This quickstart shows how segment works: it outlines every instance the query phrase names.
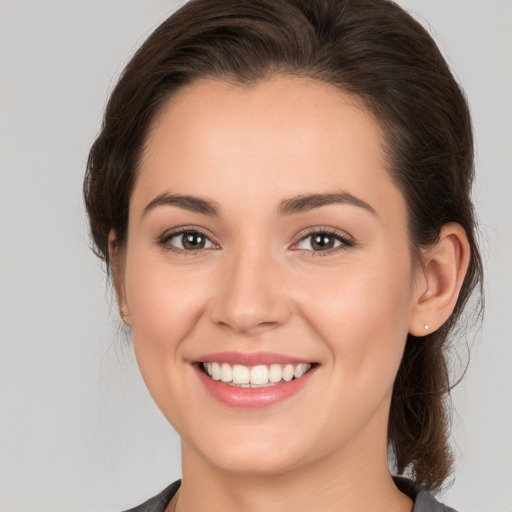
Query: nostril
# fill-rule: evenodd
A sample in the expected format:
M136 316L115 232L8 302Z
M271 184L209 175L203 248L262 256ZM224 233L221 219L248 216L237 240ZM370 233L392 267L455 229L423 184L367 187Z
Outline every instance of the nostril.
M278 317L275 308L273 311L255 310L245 309L234 310L221 312L221 311L214 312L210 317L211 321L220 327L232 329L240 333L248 333L271 330L277 327L283 323L285 316Z

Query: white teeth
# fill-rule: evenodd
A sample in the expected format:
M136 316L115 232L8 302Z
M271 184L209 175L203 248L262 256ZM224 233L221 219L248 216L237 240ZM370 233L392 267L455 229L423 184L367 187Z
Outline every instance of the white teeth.
M289 364L285 366L283 370L283 380L287 381L291 381L293 379L294 375L294 366L290 364Z
M233 376L232 380L234 384L249 384L250 380L250 371L248 367L240 365L234 365L232 374Z
M276 383L282 380L283 373L282 370L281 365L277 364L272 364L269 369L268 376L269 381L272 383Z
M220 380L221 376L221 368L219 364L215 362L211 363L211 375L214 381L215 380Z
M233 374L232 367L227 363L222 363L221 370L220 379L221 381L226 383L231 382L233 378Z
M311 364L304 363L296 365L289 364L283 365L279 364L263 365L258 365L251 367L236 364L232 366L227 363L210 362L202 364L205 372L214 380L242 387L257 387L274 385L282 381L288 382L295 378L297 379L301 377L311 368Z
M300 364L296 366L294 372L294 376L295 378L299 378L302 377L307 370L308 369L308 365L304 364Z
M264 365L258 365L251 368L250 373L250 384L266 384L269 382L268 377L268 368Z

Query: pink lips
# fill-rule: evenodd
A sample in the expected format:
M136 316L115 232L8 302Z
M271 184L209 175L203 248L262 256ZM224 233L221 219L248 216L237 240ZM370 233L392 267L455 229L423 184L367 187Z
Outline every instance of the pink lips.
M309 363L310 361L294 357L268 352L242 353L244 352L217 352L219 353L204 355L197 359L198 362L224 362L231 365L238 364L249 366L277 364L294 364Z
M238 364L249 366L277 364L290 364L294 365L311 362L303 359L272 353L262 353L222 352L203 356L197 360L194 368L201 382L212 397L224 405L234 408L256 409L271 406L287 399L296 394L307 384L317 368L316 364L300 378L288 382L282 381L274 385L256 388L246 388L233 386L220 381L216 381L205 374L201 368L200 362L224 362L231 365Z

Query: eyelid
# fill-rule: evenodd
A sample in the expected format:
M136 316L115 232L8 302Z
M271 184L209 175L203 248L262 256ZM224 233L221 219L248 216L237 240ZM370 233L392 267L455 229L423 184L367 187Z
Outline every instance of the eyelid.
M220 248L219 244L213 240L212 236L208 234L205 230L197 226L189 225L191 226L181 226L167 230L161 235L157 237L156 244L162 247L166 250L183 254L191 255L208 250ZM215 247L202 248L191 250L182 249L169 244L169 241L173 238L187 233L196 233L201 235L207 239Z
M354 238L344 231L328 226L314 226L300 232L296 235L296 242L294 242L291 248L293 250L306 251L311 253L315 256L320 255L326 255L336 253L336 252L346 250L356 245ZM297 246L302 240L317 234L321 234L333 237L342 242L339 246L323 251L317 251L297 248Z
M294 237L296 240L292 245L290 249L312 253L312 255L326 255L335 253L339 251L346 250L354 246L356 242L348 233L339 229L328 226L314 226L301 231ZM191 255L208 250L215 249L220 249L220 246L207 231L197 226L191 225L186 225L170 229L165 232L157 238L156 244L162 247L166 250L184 254ZM196 233L205 237L214 247L201 248L193 250L182 249L169 244L169 241L173 238L187 233ZM317 234L321 234L336 238L341 243L336 247L322 251L317 251L306 249L300 249L296 246L303 240Z

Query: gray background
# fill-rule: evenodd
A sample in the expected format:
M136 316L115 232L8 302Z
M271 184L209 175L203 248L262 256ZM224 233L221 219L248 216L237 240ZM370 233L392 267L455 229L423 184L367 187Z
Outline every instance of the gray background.
M87 152L97 132L108 91L131 53L178 2L159 0L5 0L0 3L0 263L0 415L0 509L4 511L112 511L130 507L157 492L179 475L179 441L151 400L139 376L129 344L120 331L102 268L88 249L87 233L81 198L81 183ZM512 332L512 164L512 2L508 0L402 0L403 4L428 26L467 92L473 113L477 143L477 181L475 199L482 226L482 246L487 272L487 314L481 331L473 333L472 362L465 380L454 392L456 408L454 440L457 457L456 482L443 498L462 512L512 512L512 395L511 390Z

